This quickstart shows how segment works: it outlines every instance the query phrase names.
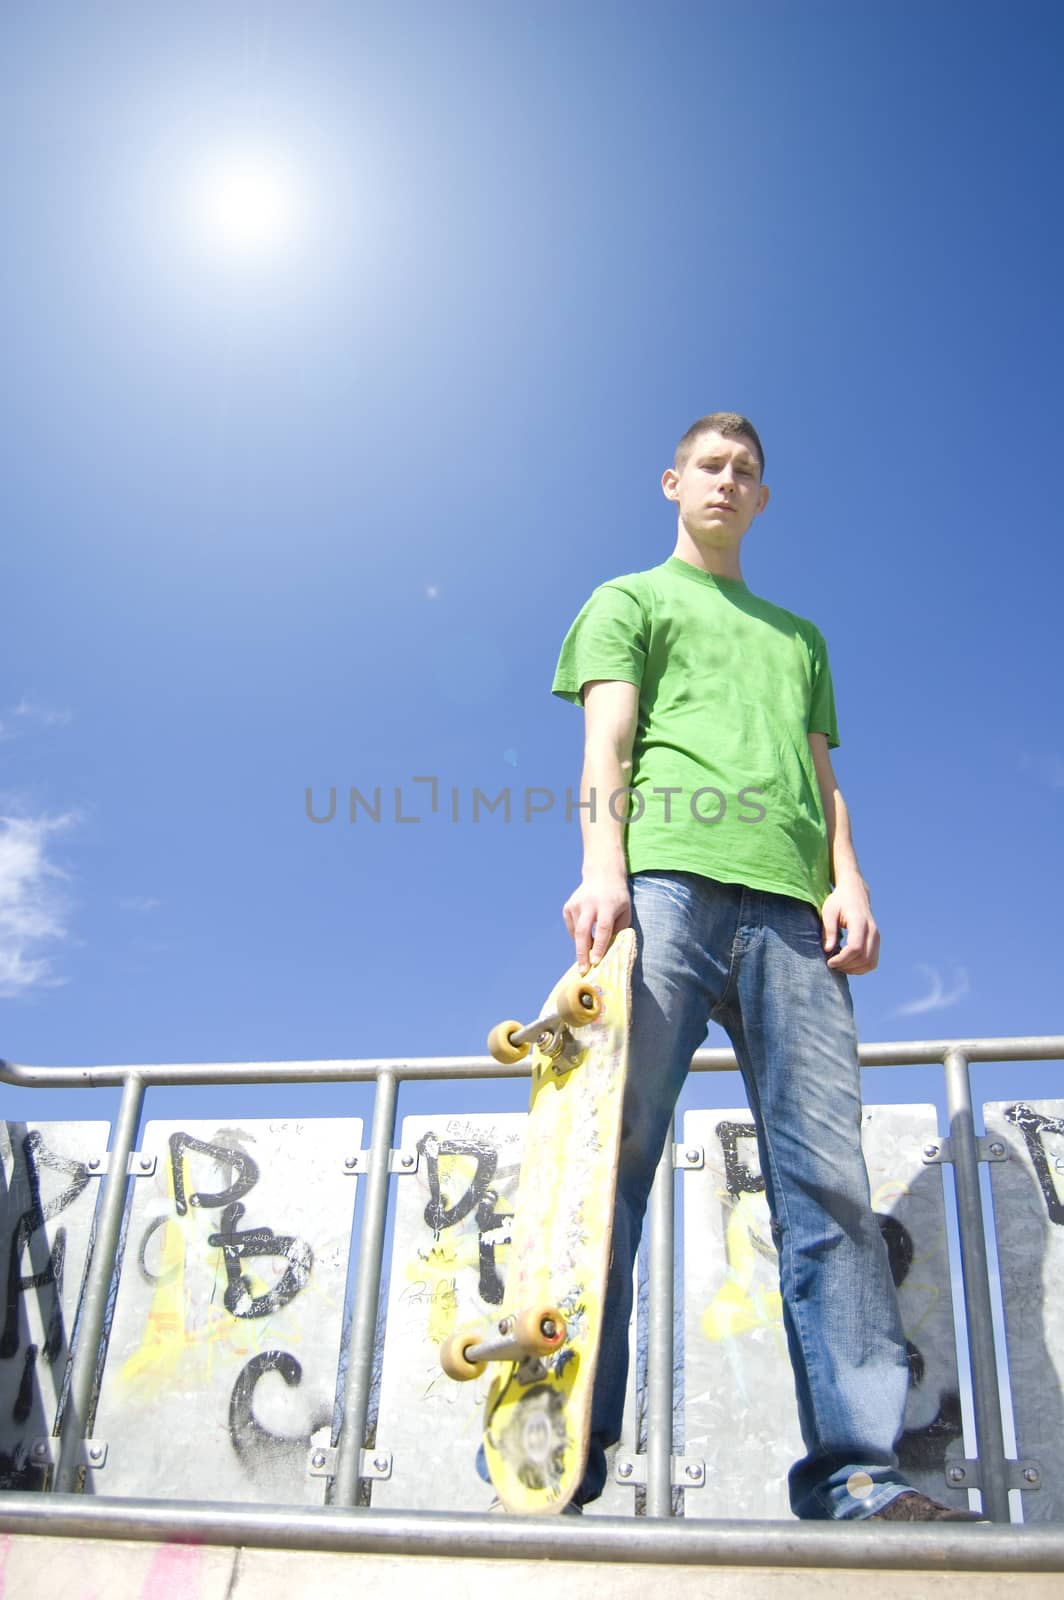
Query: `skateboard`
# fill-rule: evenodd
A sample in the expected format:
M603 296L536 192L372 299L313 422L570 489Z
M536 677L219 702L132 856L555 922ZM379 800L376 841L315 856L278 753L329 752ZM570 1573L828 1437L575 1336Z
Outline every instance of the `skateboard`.
M485 1409L484 1450L490 1475L503 1507L515 1513L560 1513L584 1475L589 1440L591 1404L610 1251L628 1045L631 975L635 954L635 932L619 931L603 959L584 976L574 965L552 990L536 1022L524 1026L512 1021L499 1024L488 1037L489 1051L501 1063L522 1060L532 1049L532 1088L501 1319L496 1323L460 1329L440 1348L443 1371L460 1380L478 1378L489 1361L498 1364Z

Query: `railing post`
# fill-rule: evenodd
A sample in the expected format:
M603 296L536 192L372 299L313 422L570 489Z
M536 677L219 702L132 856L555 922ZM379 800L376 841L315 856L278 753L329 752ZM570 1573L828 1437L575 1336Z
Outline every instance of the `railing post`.
M57 1493L72 1493L82 1464L81 1449L90 1412L107 1307L129 1179L128 1166L137 1135L144 1096L144 1083L134 1074L125 1079L100 1205L97 1228L80 1310L74 1332L69 1384L62 1413L58 1459L52 1486Z
M343 1422L337 1448L337 1467L333 1488L333 1505L353 1506L357 1500L363 1444L369 1405L379 1299L391 1153L395 1130L398 1084L396 1073L382 1070L377 1079L371 1141L348 1361Z
M674 1124L670 1122L665 1146L651 1190L650 1205L649 1288L648 1298L646 1504L648 1517L670 1517L672 1508L672 1476L674 1383L674 1181L673 1158Z
M950 1049L944 1059L951 1154L954 1176L972 1385L977 1454L984 1516L999 1522L1010 1522L1009 1489L1002 1423L979 1173L978 1148L974 1128L968 1060L962 1049Z

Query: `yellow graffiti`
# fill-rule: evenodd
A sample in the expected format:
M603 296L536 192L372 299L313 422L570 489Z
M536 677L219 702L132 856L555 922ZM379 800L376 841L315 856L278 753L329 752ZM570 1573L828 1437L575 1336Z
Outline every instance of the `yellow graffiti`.
M720 1197L732 1203L732 1211L727 1223L725 1243L728 1266L726 1280L702 1315L701 1330L713 1341L726 1340L760 1327L782 1325L782 1299L778 1288L756 1283L755 1278L763 1276L766 1257L776 1252L765 1241L767 1214L764 1196L744 1192L734 1199L726 1193Z
M471 1213L462 1223L441 1230L431 1247L406 1263L405 1274L409 1285L402 1297L405 1304L425 1305L427 1309L427 1338L439 1345L457 1328L460 1298L458 1285L460 1277L478 1284L480 1273L480 1232ZM438 1157L439 1202L442 1210L447 1212L475 1183L478 1168L476 1157L463 1152L441 1152ZM500 1243L495 1246L495 1263L503 1278L510 1245Z
M176 1218L168 1218L157 1231L159 1245L155 1275L158 1279L148 1310L141 1342L122 1365L118 1380L127 1391L137 1391L144 1398L175 1386L180 1376L181 1385L210 1382L214 1366L214 1347L223 1346L228 1355L246 1356L257 1348L253 1332L225 1310L221 1292L212 1297L205 1316L193 1317L186 1272L187 1244L185 1227ZM216 1272L216 1288L221 1289Z
M142 1341L119 1368L118 1383L143 1401L178 1387L189 1389L210 1386L216 1367L228 1373L235 1358L243 1360L257 1351L267 1331L231 1314L224 1305L226 1278L222 1248L209 1246L196 1235L217 1232L217 1218L192 1211L186 1217L168 1216L152 1230L154 1246L152 1277L157 1281L146 1316ZM250 1294L257 1297L273 1286L253 1272L245 1272ZM299 1328L288 1324L285 1335L287 1344L300 1343ZM173 1174L166 1164L168 1200L174 1205ZM205 1284L204 1269L212 1274Z

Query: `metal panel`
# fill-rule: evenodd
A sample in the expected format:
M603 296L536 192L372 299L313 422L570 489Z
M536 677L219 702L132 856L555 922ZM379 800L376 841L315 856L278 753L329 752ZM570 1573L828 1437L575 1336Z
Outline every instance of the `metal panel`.
M751 1115L745 1109L689 1112L685 1117L683 1149L704 1146L705 1167L684 1173L686 1456L706 1459L706 1488L685 1497L689 1516L743 1518L790 1517L785 1475L803 1453L783 1325L777 1265ZM923 1146L938 1137L934 1106L885 1106L864 1109L862 1137L874 1208L882 1219L911 1353L912 1378L899 1457L911 1482L944 1502L967 1507L967 1496L945 1487L945 1458L964 1459L941 1168L923 1164Z
M495 1491L476 1469L491 1368L479 1379L461 1385L443 1375L438 1347L450 1333L467 1324L482 1325L497 1316L502 1303L512 1218L518 1182L526 1114L478 1114L456 1117L410 1117L403 1120L401 1139L403 1151L418 1150L417 1173L398 1177L376 1445L393 1456L391 1478L372 1484L372 1503L377 1508L482 1511L491 1506ZM632 1490L611 1483L595 1510L620 1516L632 1512Z
M397 1177L387 1317L376 1441L377 1448L392 1453L391 1479L372 1484L374 1507L482 1511L490 1506L495 1492L473 1469L481 1439L483 1409L493 1371L489 1368L481 1378L462 1384L449 1379L440 1368L439 1347L445 1338L465 1324L482 1324L499 1314L526 1115L408 1116L402 1123L401 1145L419 1154L416 1173Z
M51 1436L67 1363L69 1342L84 1275L99 1191L95 1176L103 1170L109 1129L108 1122L24 1123L11 1121L0 1125L0 1236L4 1245L5 1316L0 1342L0 1489L41 1487L41 1471L28 1461L33 1441Z
M982 1107L988 1140L1004 1144L1009 1159L989 1163L1018 1456L1037 1470L1042 1487L1022 1492L1025 1522L1064 1522L1064 1298L1064 1100L1026 1102L998 1101Z
M329 1445L356 1184L346 1164L361 1148L362 1122L351 1118L298 1121L249 1121L235 1127L200 1121L148 1123L141 1150L156 1157L155 1175L136 1184L107 1360L93 1435L108 1445L107 1466L92 1479L95 1494L314 1504L324 1499L325 1480L306 1473L310 1444Z

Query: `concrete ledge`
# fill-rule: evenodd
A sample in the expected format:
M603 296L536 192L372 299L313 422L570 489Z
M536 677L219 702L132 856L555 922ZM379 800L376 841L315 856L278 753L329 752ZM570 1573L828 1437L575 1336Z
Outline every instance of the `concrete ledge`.
M40 1600L42 1593L59 1592L68 1600L318 1600L329 1594L392 1595L441 1591L451 1600L544 1600L584 1600L598 1585L614 1600L646 1600L647 1591L676 1600L800 1600L848 1600L857 1592L866 1600L1012 1600L1059 1600L1062 1580L1054 1573L965 1572L706 1566L654 1564L596 1566L588 1563L380 1555L62 1538L0 1534L0 1593L4 1600Z

